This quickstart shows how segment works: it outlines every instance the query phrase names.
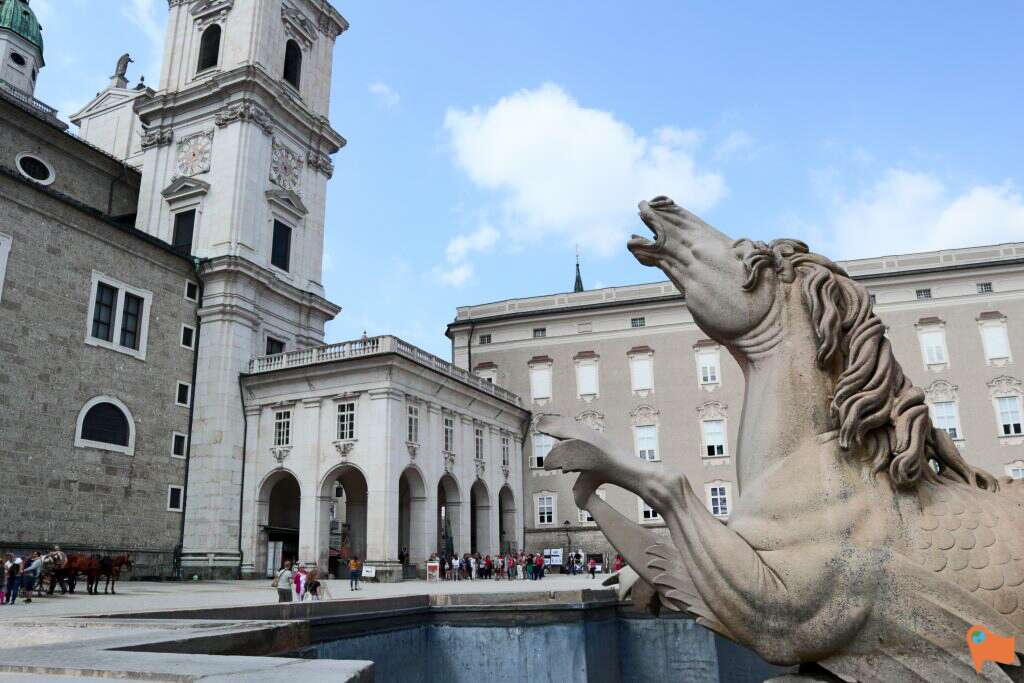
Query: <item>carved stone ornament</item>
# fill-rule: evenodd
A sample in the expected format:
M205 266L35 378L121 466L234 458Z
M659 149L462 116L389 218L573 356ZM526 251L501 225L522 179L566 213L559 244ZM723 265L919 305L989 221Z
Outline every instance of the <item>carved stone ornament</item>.
M476 474L477 478L484 478L486 471L486 461L482 459L475 459L474 462Z
M1020 395L1024 394L1022 390L1024 383L1017 379L1006 375L995 378L986 384L990 390L990 395L994 397L1001 396Z
M699 420L712 419L726 419L727 405L718 401L710 401L703 404L696 409Z
M272 456L279 465L283 465L283 461L288 457L291 451L291 446L277 446L269 448Z
M505 480L508 480L510 476L511 469L509 465L502 465L501 469Z
M193 134L179 141L177 147L176 170L178 176L190 177L208 172L211 167L212 143L214 134L212 130Z
M453 472L455 465L456 457L453 452L446 451L442 453L443 464L445 471L449 473Z
M332 16L323 11L319 16L317 22L317 28L327 37L333 41L342 33L349 28L348 22L342 17L340 25Z
M286 33L291 37L296 39L303 43L307 49L312 46L318 35L316 26L308 19L304 13L287 2L282 4L281 14Z
M140 145L143 150L153 147L168 145L172 142L174 137L172 128L158 128L143 129L141 134Z
M193 18L194 28L201 33L210 24L223 22L234 5L234 0L200 0L193 5L190 12Z
M271 181L284 189L296 191L299 183L299 175L301 164L299 156L284 145L279 143L275 140L272 144L272 152L270 176Z
M605 430L605 415L599 412L590 410L592 411L586 411L576 416L576 421L581 423L594 430L603 433Z
M658 416L661 412L651 406L646 404L637 407L630 412L631 420L633 426L644 426L657 424Z
M347 460L354 449L355 441L353 440L337 440L333 442L337 452L342 460Z
M924 390L929 402L944 402L955 401L957 398L958 387L946 380L942 379L936 379Z
M332 178L334 171L334 165L329 155L319 152L309 151L307 154L307 164L324 175L329 179Z
M407 450L411 459L415 459L420 448L419 444L412 442L406 442Z
M218 127L225 127L236 122L251 122L259 126L267 134L271 134L273 130L272 119L265 109L254 102L247 100L231 103L216 113L215 122Z

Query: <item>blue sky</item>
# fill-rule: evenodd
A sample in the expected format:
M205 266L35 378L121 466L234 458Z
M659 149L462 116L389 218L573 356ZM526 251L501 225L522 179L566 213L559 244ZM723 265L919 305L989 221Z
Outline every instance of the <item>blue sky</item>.
M662 279L660 273L639 266L623 248L629 233L644 230L634 215L637 200L666 193L733 236L803 238L816 250L842 258L1024 239L1024 4L1019 2L753 3L620 2L508 3L363 1L336 4L353 26L336 47L331 121L350 143L337 157L328 197L325 288L345 310L328 327L329 341L391 332L447 358L450 349L442 331L458 305L568 290L572 286L575 245L579 244L588 288ZM47 67L41 74L37 96L69 114L106 85L117 57L127 50L137 59L128 75L157 85L166 0L31 0L45 30Z

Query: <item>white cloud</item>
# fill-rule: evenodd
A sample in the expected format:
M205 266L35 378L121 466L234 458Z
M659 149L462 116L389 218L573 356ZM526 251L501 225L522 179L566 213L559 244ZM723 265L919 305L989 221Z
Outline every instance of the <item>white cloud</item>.
M830 254L838 258L855 258L1024 240L1024 199L1009 180L999 185L977 185L960 192L951 191L942 181L933 175L889 168L875 184L856 197L837 196L834 200L832 214L822 231L831 248Z
M149 61L156 64L156 69L150 69L150 73L158 70L159 62L162 55L165 37L165 33L163 21L167 11L166 7L160 8L159 4L163 0L128 0L122 4L122 14L139 29L148 42L150 51ZM151 65L142 62L136 58L140 63L136 64L137 70L140 74L146 73L146 67ZM151 76L151 80L155 82L157 79Z
M398 105L400 101L400 95L389 86L382 82L378 81L370 84L368 88L370 93L377 97L384 106L389 109Z
M501 193L503 223L516 229L504 232L529 243L553 236L605 254L621 249L627 235L635 230L637 201L660 194L668 194L681 204L699 212L716 204L727 192L723 178L699 168L692 153L702 140L699 132L671 127L657 129L649 140L609 113L583 107L555 84L546 84L534 90L523 90L501 99L489 109L448 110L444 125L450 136L455 161L476 185Z
M433 270L435 277L442 282L454 286L460 286L469 280L475 271L473 265L468 258L475 253L486 253L492 251L500 237L500 232L489 224L484 224L472 233L458 235L451 240L446 249L447 266L436 266Z
M471 263L465 262L453 266L449 268L439 267L435 267L433 271L435 276L443 283L454 286L460 286L466 283L473 275L474 269Z
M714 151L713 156L716 161L724 161L733 158L739 153L750 148L753 143L753 139L745 130L737 130L732 132L716 146Z

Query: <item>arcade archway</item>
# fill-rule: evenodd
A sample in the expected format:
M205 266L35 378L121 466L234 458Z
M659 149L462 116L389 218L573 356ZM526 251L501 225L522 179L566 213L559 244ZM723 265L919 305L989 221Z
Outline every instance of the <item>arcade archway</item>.
M438 545L437 552L443 554L464 554L468 549L457 547L460 536L461 497L457 482L451 475L445 474L438 483L437 492L437 533Z
M482 554L489 554L493 552L490 536L490 500L487 488L483 481L478 479L471 488L471 517L470 538L471 552L478 552Z
M347 561L352 557L366 558L367 542L367 522L368 488L365 476L353 465L343 465L334 469L325 477L321 489L322 519L330 521L321 525L321 549L327 549L327 557L318 558L319 562L327 562L330 573L336 576L347 576Z
M426 560L430 552L427 547L426 518L426 489L422 476L416 468L408 467L401 475L399 481L399 541L396 553L407 552L406 563L416 565Z
M499 493L499 539L500 551L504 553L516 552L518 550L516 522L516 512L514 495L509 485L504 485Z
M267 575L271 575L287 561L295 562L298 557L301 489L297 479L291 472L282 469L274 472L265 479L260 488L256 507L260 513L259 525L260 539L258 546L260 564Z

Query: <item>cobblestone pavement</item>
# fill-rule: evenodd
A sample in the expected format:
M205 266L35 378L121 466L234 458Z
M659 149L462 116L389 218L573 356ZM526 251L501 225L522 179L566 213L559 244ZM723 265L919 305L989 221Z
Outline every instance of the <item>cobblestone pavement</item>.
M275 603L278 595L267 579L239 581L162 582L124 581L117 583L117 595L86 595L83 590L72 595L59 595L59 589L53 597L34 598L29 605L20 598L16 605L0 607L0 622L13 620L28 621L43 617L82 616L152 610L209 608ZM599 588L603 575L592 581L589 576L571 576L552 574L539 581L520 580L506 581L486 580L447 582L406 581L399 583L382 584L363 582L359 591L350 591L347 579L325 581L331 599L342 600L356 598L392 597L407 595L466 593L527 592ZM5 646L0 638L0 649Z

